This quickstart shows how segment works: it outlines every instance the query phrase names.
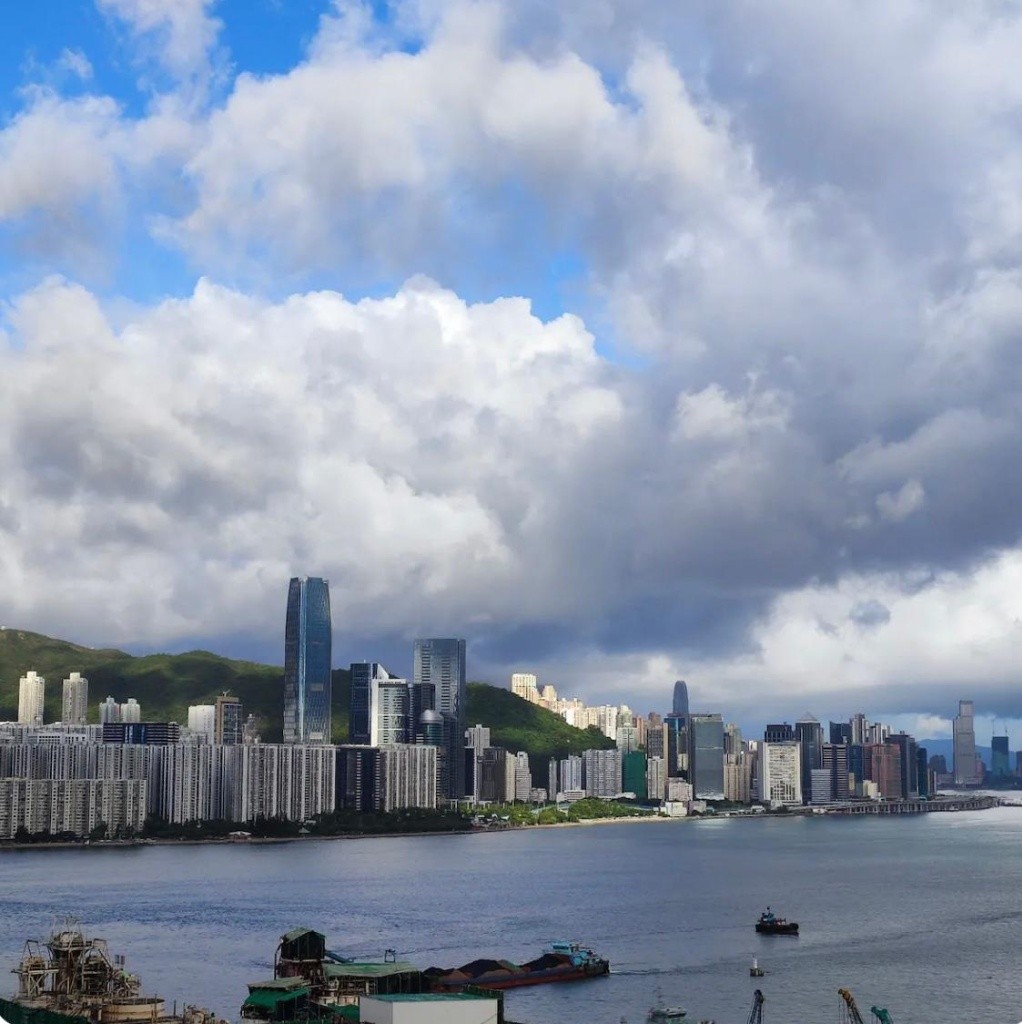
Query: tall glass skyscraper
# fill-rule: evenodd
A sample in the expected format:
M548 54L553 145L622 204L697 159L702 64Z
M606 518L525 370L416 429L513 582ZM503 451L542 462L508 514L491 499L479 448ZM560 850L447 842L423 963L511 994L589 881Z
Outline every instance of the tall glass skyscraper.
M444 725L444 741L440 772L440 791L447 799L457 799L465 795L464 733L467 725L466 641L462 639L443 638L439 639L416 639L414 647L413 685L417 687L431 685L434 689L436 711L442 716Z
M331 742L331 620L328 581L318 577L296 578L290 580L285 631L284 707L284 743L314 744Z
M673 692L672 713L677 716L686 717L689 715L689 700L686 681L680 680L675 682Z

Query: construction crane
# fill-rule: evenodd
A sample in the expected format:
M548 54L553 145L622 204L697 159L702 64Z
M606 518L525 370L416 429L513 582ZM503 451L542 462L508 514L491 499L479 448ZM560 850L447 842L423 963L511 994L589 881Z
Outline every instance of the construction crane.
M837 991L844 1002L844 1011L843 1020L844 1024L865 1024L863 1019L852 994L849 990L842 988Z
M755 989L753 1004L748 1020L748 1024L762 1024L763 1020L763 1006L765 999L760 989Z
M874 1006L870 1008L872 1014L880 1024L894 1024L893 1019L887 1009Z

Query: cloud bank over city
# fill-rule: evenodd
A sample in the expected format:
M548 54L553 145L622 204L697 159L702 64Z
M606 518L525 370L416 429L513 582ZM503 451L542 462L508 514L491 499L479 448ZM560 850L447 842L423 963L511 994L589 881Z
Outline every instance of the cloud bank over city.
M337 663L409 650L414 635L466 635L472 676L503 683L514 668L588 698L665 708L674 678L689 679L694 704L738 717L854 711L948 717L959 695L998 716L1022 718L1017 676L1022 638L1022 470L1022 117L1022 10L991 1L962 8L907 2L736 4L465 2L324 3L303 32L259 2L255 28L289 41L246 62L237 2L97 0L87 44L25 21L22 59L0 110L0 620L82 642L145 649L193 646L280 660L287 578L302 573L330 578Z

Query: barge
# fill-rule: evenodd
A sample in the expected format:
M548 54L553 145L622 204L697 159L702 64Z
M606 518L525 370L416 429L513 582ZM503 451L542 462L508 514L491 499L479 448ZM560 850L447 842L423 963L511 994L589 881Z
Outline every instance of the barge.
M609 961L599 956L591 949L572 942L554 942L539 958L520 965L504 960L479 959L455 969L430 968L423 973L435 991L452 991L468 986L490 990L498 990L558 982L577 981L608 975L610 968Z

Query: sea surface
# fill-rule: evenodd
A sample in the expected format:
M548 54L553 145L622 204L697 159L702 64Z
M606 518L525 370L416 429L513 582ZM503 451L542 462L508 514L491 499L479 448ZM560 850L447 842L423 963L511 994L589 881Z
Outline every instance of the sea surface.
M731 819L524 830L492 834L245 845L0 852L0 987L13 992L15 979L5 972L18 961L25 937L44 937L56 917L70 913L128 957L128 967L169 1001L199 1002L235 1021L249 982L269 977L278 936L297 925L327 933L328 947L344 954L380 957L388 947L422 967L453 967L480 956L530 959L551 939L577 938L611 959L613 975L604 979L508 992L507 1017L530 1024L639 1024L655 997L687 1007L690 1021L745 1024L756 986L764 990L766 1021L805 1024L840 1021L838 987L851 988L867 1021L871 1004L888 1008L896 1024L1016 1024L1022 1016L1022 808L893 818ZM753 922L766 905L802 924L799 938L756 936ZM768 974L752 980L747 972L754 954Z

